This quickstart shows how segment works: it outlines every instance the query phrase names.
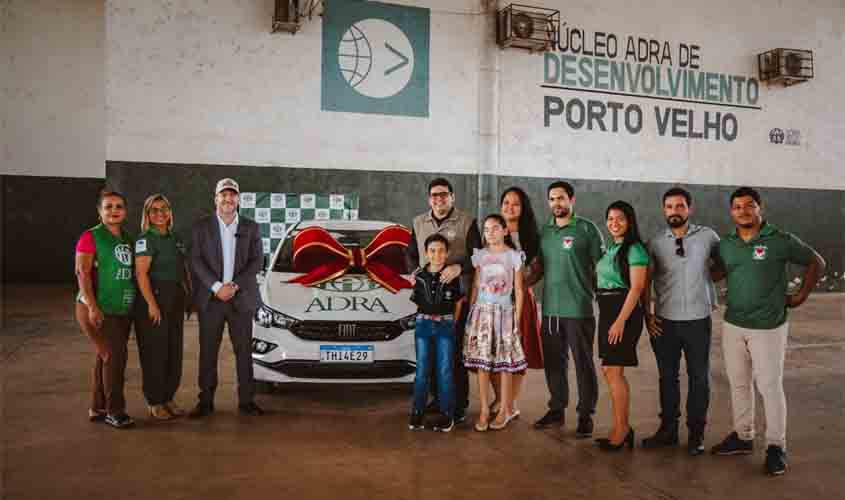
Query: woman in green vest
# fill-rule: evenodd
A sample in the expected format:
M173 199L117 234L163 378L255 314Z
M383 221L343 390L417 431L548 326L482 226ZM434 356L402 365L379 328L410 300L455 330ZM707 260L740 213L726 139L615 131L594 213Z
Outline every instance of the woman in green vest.
M637 345L644 327L644 312L641 302L647 278L649 255L641 240L633 206L623 201L616 201L609 206L606 212L606 225L612 239L605 253L596 265L597 283L597 300L599 308L598 343L603 372L611 394L614 417L614 425L608 437L596 440L601 450L617 451L626 447L633 448L634 432L629 423L630 403L630 389L624 373L625 367L638 366Z
M83 233L76 246L75 267L79 288L75 308L75 315L81 329L94 343L96 350L96 357L92 378L92 399L88 417L93 422L104 422L116 428L127 428L134 424L133 419L127 415L124 394L124 377L127 360L127 347L131 324L130 313L133 307L136 291L133 273L132 238L122 229L127 213L126 198L118 192L104 190L100 195L97 206L101 223Z
M135 244L135 270L141 297L137 300L135 314L136 336L143 376L143 389L151 418L167 420L184 413L173 401L181 380L183 352L183 334L185 303L190 284L185 263L185 247L181 239L172 231L174 220L171 203L163 194L153 194L145 200L141 221L141 234Z

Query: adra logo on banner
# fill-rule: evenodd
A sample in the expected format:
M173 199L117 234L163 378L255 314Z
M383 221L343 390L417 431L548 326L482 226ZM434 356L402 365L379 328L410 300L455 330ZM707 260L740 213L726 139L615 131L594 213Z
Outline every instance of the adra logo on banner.
M422 117L429 117L430 9L363 1L343 0L325 0L322 33L322 82L321 109L325 111L351 112Z

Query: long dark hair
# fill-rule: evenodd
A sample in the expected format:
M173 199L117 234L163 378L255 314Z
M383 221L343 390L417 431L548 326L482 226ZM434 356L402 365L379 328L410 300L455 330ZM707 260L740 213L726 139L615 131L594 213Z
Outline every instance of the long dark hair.
M619 200L610 204L607 209L605 218L606 220L611 210L618 210L623 212L628 223L628 228L623 237L623 241L620 248L615 257L617 265L623 280L626 284L630 286L630 278L629 274L630 270L628 262L628 256L630 248L633 244L641 243L641 238L634 209L629 203Z
M507 231L507 225L506 221L503 216L497 213L493 213L486 216L484 220L484 224L488 219L493 219L497 221L505 231ZM516 247L512 240L510 234L506 232L506 234L504 238L504 243L512 249L516 250ZM483 242L485 246L487 245L486 238ZM482 230L483 232L483 225Z
M539 236L537 224L534 212L529 198L525 192L519 187L514 186L506 189L502 194L500 198L500 208L508 193L514 192L519 197L521 206L521 214L518 220L518 228L520 243L526 256L526 262L530 263L538 253L539 245Z

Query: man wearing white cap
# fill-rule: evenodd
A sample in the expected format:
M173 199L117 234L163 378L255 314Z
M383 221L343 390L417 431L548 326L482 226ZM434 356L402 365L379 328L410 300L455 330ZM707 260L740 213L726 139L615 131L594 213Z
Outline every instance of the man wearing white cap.
M218 381L217 374L218 357L224 326L228 324L229 335L236 358L239 410L242 414L258 416L264 412L254 401L254 385L251 350L252 322L259 300L256 277L263 263L263 249L259 226L252 219L238 217L239 187L234 179L224 178L217 183L215 193L216 214L202 218L193 229L193 243L190 257L194 287L194 298L200 324L199 401L189 416L196 418L208 416L214 412L214 396Z

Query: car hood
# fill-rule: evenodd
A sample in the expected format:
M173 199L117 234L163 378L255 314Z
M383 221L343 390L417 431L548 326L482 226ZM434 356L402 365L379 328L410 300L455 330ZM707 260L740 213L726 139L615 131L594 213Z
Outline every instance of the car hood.
M319 285L311 287L287 282L299 274L271 272L267 275L262 286L262 298L269 307L300 320L347 321L391 321L413 314L417 306L410 301L411 289L404 289L395 294L384 288L365 275L346 275Z

